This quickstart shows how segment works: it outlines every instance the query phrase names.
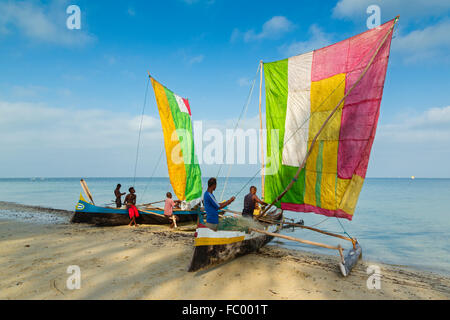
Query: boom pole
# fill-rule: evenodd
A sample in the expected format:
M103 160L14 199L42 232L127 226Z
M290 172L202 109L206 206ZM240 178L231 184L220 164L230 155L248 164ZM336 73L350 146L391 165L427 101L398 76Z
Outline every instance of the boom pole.
M259 108L260 128L260 139L261 159L261 182L262 198L264 198L264 184L265 180L264 173L264 167L265 163L264 154L264 149L263 132L262 111L262 84L263 66L263 62L261 59L260 64L260 77L259 98Z

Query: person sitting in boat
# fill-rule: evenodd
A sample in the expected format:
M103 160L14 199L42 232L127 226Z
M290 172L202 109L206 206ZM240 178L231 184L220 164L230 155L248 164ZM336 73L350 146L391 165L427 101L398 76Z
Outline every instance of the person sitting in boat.
M173 214L173 208L174 208L180 204L181 202L182 201L178 200L173 201L171 192L167 192L166 197L164 211L164 215L172 221L170 228L177 227L175 222L179 220L178 216L174 215Z
M204 205L207 216L206 226L214 231L218 231L219 215L218 210L223 208L227 206L232 203L235 199L235 197L232 197L228 200L219 204L215 198L213 193L216 188L217 184L217 180L214 178L210 178L208 181L208 188L205 192L203 197Z
M127 193L122 193L120 192L121 184L117 184L117 186L114 192L116 199L115 201L116 205L117 208L121 208L122 206L121 196L126 194Z
M135 205L136 205L136 198L135 189L131 186L129 189L130 194L126 195L124 203L127 207L130 219L131 219L129 226L131 226L134 224L135 227L137 227L136 218L140 216L138 210Z
M257 189L255 186L251 186L250 189L250 193L245 196L244 199L244 207L242 212L242 216L246 217L253 218L254 211L257 204L266 205L268 204L261 200L260 200L258 196L256 195Z

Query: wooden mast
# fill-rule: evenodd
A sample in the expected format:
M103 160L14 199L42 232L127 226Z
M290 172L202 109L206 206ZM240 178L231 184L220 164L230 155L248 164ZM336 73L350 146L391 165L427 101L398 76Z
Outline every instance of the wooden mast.
M261 59L260 64L260 77L259 98L259 108L260 130L260 138L261 160L261 183L262 197L264 200L264 172L265 174L264 167L265 163L264 154L264 149L263 132L262 111L262 86L263 66L263 62Z
M284 196L292 187L297 180L301 172L305 165L307 160L311 154L317 140L320 134L328 123L329 121L335 114L345 99L353 90L357 86L361 80L365 75L372 64L379 51L386 41L389 35L390 35L398 20L399 16L397 16L395 21L386 34L365 68L357 80L344 96L338 103L324 122L317 133L314 137L312 141L309 149L305 157L292 180L281 194L274 199L270 205L265 208L265 210L260 214L263 215L276 203L281 200Z

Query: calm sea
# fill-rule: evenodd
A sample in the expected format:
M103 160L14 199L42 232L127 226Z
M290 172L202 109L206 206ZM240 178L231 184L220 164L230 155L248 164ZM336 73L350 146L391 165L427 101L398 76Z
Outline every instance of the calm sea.
M318 227L325 230L341 233L345 231L353 237L356 237L362 246L364 259L399 265L404 265L450 275L450 179L390 179L367 178L363 187L353 221L339 220L310 213L300 213L286 212L286 216L298 220L303 219L306 225ZM62 209L73 210L78 199L81 189L78 178L29 178L27 179L0 179L0 201L4 201ZM123 193L134 183L132 178L87 178L86 180L97 205L110 204L114 198L113 191L117 183L121 183ZM172 191L168 178L137 178L135 184L139 203L162 200L167 191ZM256 185L260 190L260 179L238 178L229 178L223 199L227 199L240 191L245 184L249 183L238 196L230 208L236 210L242 210L243 199L250 185ZM289 230L282 233L309 240L331 244L340 244L347 248L351 243L304 230ZM30 216L30 212L18 213L2 208L0 212L0 218L11 217L39 223L48 223L55 220L45 218L44 213ZM295 249L328 254L336 254L326 249L317 248L281 240L275 240L271 244ZM217 180L219 184L216 192L216 198L221 198L225 178Z

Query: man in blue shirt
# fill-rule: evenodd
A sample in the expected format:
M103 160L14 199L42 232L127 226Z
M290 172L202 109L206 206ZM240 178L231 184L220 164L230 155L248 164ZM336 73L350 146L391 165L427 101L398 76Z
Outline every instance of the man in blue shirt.
M232 203L235 199L235 197L230 198L229 200L219 204L215 198L213 193L216 188L217 182L215 178L210 178L208 181L208 188L204 195L203 202L204 200L204 205L207 216L206 226L216 232L218 228L219 218L218 210L223 208L227 206Z

